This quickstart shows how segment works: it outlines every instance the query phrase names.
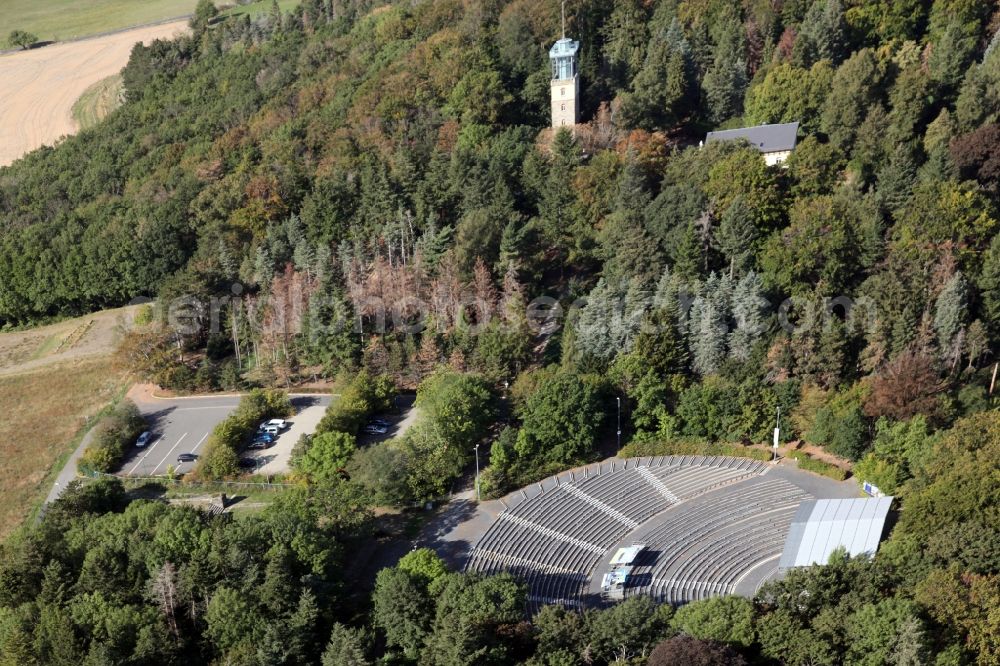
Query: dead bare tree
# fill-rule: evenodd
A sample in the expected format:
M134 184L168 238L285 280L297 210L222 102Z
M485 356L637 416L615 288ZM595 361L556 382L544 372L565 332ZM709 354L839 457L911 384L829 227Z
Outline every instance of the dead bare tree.
M175 566L169 561L164 563L150 583L152 595L167 624L168 630L176 641L180 639L179 628L176 617L177 595L177 574Z

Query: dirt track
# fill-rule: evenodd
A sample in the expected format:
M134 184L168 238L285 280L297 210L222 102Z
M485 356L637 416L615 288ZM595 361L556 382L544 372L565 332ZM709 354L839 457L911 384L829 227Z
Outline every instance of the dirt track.
M185 20L134 29L96 38L52 45L27 51L0 56L0 167L9 164L26 153L45 144L51 144L61 137L78 131L70 112L73 104L89 86L119 71L127 62L132 46L139 41L146 43L158 38L170 38L188 29Z
M110 356L114 351L122 332L130 326L137 308L132 306L111 310L107 310L41 327L21 331L0 333L0 377L22 374L60 363Z

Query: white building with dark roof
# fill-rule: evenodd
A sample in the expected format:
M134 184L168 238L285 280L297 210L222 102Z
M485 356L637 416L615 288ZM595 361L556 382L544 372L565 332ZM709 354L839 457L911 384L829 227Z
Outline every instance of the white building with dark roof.
M769 166L781 164L786 161L795 147L797 140L798 122L764 125L728 130L709 132L706 138L706 142L735 140L744 139L748 141L763 154L765 161Z

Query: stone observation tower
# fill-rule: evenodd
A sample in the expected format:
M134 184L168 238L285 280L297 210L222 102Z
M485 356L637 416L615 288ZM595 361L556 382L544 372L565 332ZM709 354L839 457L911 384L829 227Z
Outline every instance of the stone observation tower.
M552 69L551 92L551 115L553 128L575 125L579 119L579 95L580 89L577 62L579 43L565 36L565 0L562 4L562 19L563 35L552 47L549 52Z

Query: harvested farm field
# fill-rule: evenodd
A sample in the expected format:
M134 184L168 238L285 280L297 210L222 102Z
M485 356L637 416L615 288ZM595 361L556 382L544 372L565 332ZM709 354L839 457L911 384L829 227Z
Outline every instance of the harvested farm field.
M73 42L61 43L0 56L0 166L9 164L25 154L43 145L51 145L61 137L79 131L72 113L74 103L94 84L119 72L126 65L133 45L137 42L148 43L156 39L169 39L188 29L186 21L176 21Z

